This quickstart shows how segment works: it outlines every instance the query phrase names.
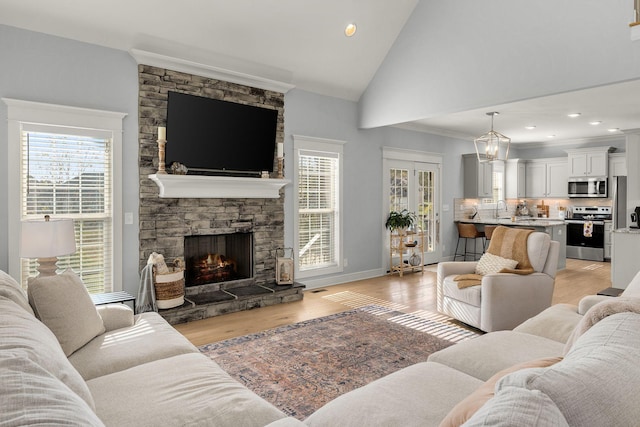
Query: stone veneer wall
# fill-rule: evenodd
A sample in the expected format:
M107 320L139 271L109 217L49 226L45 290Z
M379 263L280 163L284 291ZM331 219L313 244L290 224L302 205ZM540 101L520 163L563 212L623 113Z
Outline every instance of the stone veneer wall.
M278 110L277 142L284 142L284 94L145 65L139 65L139 169L140 191L139 221L140 237L140 270L144 267L151 252L162 253L168 262L178 258L184 260L184 237L192 235L219 234L254 231L254 276L257 284L274 282L276 249L284 246L284 198L282 189L278 199L259 199L159 198L157 186L147 176L157 171L158 160L156 139L158 126L166 126L167 96L169 90Z

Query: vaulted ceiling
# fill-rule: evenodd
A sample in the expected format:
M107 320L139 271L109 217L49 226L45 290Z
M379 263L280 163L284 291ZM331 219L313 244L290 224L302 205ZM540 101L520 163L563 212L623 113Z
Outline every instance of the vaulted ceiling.
M423 0L259 0L196 0L185 2L154 0L91 2L84 0L61 0L44 2L39 0L0 0L0 23L122 50L140 49L289 83L300 89L354 101L360 100L384 62L394 60L388 53L394 49L403 49L415 37L411 31L418 25L410 19ZM491 123L485 112L500 111L495 120L495 129L513 138L514 142L525 142L600 137L620 133L607 130L640 128L640 80L631 80L564 93L554 93L522 100L473 105L453 111L418 114L402 125L415 129L467 138L486 132ZM447 45L459 55L464 54L465 41L438 39L439 44ZM358 26L354 37L345 37L344 26L353 22ZM628 6L631 20L632 5L614 0L617 12ZM428 25L435 28L438 17L434 15ZM578 118L568 118L567 113L582 113ZM523 11L523 20L533 11ZM460 31L451 23L450 32ZM437 65L438 58L432 58L433 66ZM601 120L599 126L588 123Z

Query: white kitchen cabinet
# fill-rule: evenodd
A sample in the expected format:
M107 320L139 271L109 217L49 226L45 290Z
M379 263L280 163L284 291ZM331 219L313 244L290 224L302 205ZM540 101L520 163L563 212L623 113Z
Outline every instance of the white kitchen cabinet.
M604 177L608 176L608 158L611 147L595 147L579 149L566 150L568 157L569 177Z
M510 159L506 161L505 170L505 197L508 199L520 199L526 197L526 162L521 159Z
M533 198L567 198L567 182L568 178L567 167L567 160L564 158L553 158L551 159L539 159L531 160L526 163L526 180L525 184L526 192L526 197Z
M611 181L614 176L627 176L626 153L610 153L609 156L609 181Z
M476 154L465 154L463 158L464 184L464 198L493 198L493 166L492 162L479 162Z

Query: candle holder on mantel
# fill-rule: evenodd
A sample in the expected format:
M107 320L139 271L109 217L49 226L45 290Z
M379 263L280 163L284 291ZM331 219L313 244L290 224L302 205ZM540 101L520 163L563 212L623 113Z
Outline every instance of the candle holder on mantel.
M167 174L167 173L165 169L165 146L167 142L166 139L157 139L158 149L158 155L159 159L158 168L157 174Z
M284 157L278 157L277 160L277 178L282 179L284 176L284 171L283 173L284 165Z

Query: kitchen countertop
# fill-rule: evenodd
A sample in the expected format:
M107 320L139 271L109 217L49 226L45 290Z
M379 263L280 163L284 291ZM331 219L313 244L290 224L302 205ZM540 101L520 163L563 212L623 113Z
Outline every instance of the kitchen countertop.
M640 229L638 228L619 228L621 229L616 229L612 231L615 233L636 234L640 234Z
M532 218L534 217L525 219L518 218L514 222L510 218L470 219L457 220L456 222L479 224L515 226L524 226L543 227L564 226L565 222L559 219L557 220L546 218Z

